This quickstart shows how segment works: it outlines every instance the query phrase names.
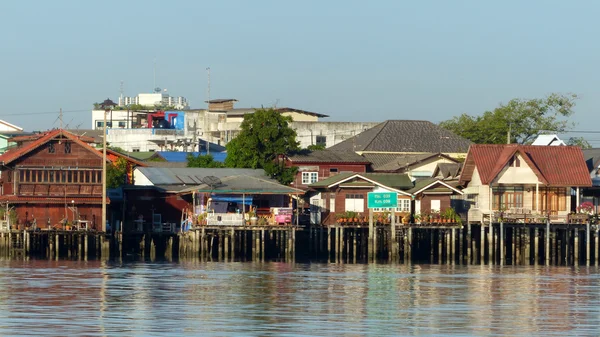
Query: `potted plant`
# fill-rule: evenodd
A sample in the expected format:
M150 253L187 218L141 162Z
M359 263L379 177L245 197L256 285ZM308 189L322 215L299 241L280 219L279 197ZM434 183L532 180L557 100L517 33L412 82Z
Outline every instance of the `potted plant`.
M418 224L420 224L422 220L422 218L421 214L417 213L415 213L414 216L414 222Z
M256 225L258 220L256 213L256 212L255 208L251 208L249 212L248 213L251 225Z

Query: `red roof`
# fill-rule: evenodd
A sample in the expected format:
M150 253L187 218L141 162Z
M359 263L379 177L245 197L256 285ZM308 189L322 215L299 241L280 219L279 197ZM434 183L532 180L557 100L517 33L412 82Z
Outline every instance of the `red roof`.
M559 186L583 187L592 185L589 171L580 148L576 146L541 146L510 144L479 144L470 146L462 173L459 181L463 185L470 181L476 167L483 185L488 185L498 176L514 155L519 154L544 185Z
M87 143L81 140L79 136L73 134L65 130L59 129L55 129L40 135L37 139L18 148L12 149L6 152L0 156L0 161L5 165L19 158L37 148L45 144L51 140L62 135L63 136L77 143L83 147L88 149L97 155L102 159L102 153L98 151Z

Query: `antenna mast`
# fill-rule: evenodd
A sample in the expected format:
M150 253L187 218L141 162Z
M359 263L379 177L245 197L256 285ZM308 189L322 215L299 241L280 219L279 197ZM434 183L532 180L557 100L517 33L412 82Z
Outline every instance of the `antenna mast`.
M155 87L156 89L156 57L154 58L153 69L153 91Z
M60 122L60 129L63 129L63 117L62 108L60 108L59 118Z
M208 82L207 89L207 112L210 112L210 67L208 67L206 68L207 72L207 84ZM210 154L210 144L208 138L206 141L206 153L209 154Z

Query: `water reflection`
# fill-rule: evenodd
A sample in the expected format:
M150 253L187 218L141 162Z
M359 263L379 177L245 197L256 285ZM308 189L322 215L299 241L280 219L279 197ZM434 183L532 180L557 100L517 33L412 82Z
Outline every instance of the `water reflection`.
M599 335L600 279L595 268L463 266L431 265L373 265L262 263L205 263L201 262L159 263L122 263L91 261L22 261L0 260L0 335L80 335L95 336L266 335L342 335L346 336L381 335L556 335Z

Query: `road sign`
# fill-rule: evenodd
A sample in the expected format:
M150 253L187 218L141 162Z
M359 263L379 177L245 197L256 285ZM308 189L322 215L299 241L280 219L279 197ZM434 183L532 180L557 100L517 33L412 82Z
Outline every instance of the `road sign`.
M397 207L397 192L368 192L368 208L393 208Z

